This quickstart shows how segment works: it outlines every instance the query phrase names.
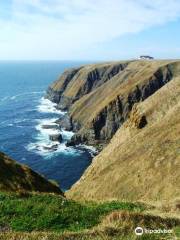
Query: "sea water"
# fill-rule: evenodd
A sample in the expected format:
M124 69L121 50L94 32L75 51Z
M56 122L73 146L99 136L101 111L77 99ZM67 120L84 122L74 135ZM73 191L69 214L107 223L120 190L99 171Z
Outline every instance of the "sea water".
M66 131L62 129L61 131L55 127L57 119L65 113L56 109L56 104L55 104L44 98L45 92L49 85L67 68L78 66L85 63L73 62L53 62L44 61L32 62L27 61L23 62L0 62L0 150L21 163L28 165L34 170L45 176L46 178L56 180L60 185L63 190L69 189L80 177L91 162L91 154L88 149L80 147L66 147L65 143L75 133ZM49 135L61 133L63 137L63 141L62 144L50 141ZM54 127L50 129L44 128L43 125L51 125ZM56 144L56 150L52 150L53 144Z

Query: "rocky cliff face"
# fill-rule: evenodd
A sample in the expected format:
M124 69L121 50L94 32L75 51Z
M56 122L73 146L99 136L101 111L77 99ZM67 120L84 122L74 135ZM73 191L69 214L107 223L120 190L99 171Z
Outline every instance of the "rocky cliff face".
M68 108L70 104L71 104L73 99L67 97L63 94L68 85L75 75L79 72L81 68L76 68L78 69L71 68L73 69L69 69L64 72L57 81L56 81L48 88L47 92L46 97L53 102L59 104L59 107L64 110L64 109Z
M44 192L57 193L63 195L62 191L59 188L59 187L54 184L50 182L40 175L32 170L28 167L26 165L22 165L13 160L9 157L3 153L0 152L0 190L3 191L25 191Z
M180 98L180 61L167 61L137 61L91 65L79 68L77 72L69 82L61 95L59 102L61 108L61 98L67 97L71 98L71 104L67 105L71 128L77 132L69 143L69 145L83 143L99 146L103 150L98 156L93 159L92 163L80 179L67 194L68 197L83 200L103 200L116 199L132 201L137 200L167 200L179 198L179 187L180 177L178 172L179 156L179 128L180 110L179 106ZM120 67L110 75L106 73L112 69L117 69L117 65ZM60 79L57 83L61 85L62 81ZM88 84L90 78L93 84ZM98 75L94 69L100 72ZM58 89L52 88L52 92ZM106 147L103 146L108 143Z
M72 104L83 96L104 83L116 75L126 67L128 63L124 62L120 63L113 63L90 65L83 66L79 68L66 70L60 77L57 81L56 81L48 88L46 97L52 101L59 104L59 108L64 110L69 108Z
M47 93L47 97L57 103L61 109L68 109L71 123L73 129L76 133L68 144L71 145L82 143L101 146L108 143L117 130L124 122L128 117L134 104L138 102L143 101L150 96L173 78L177 72L175 71L177 63L172 61L130 61L128 62L124 62L101 64L83 66L77 69L72 69L66 72L54 83L50 87Z

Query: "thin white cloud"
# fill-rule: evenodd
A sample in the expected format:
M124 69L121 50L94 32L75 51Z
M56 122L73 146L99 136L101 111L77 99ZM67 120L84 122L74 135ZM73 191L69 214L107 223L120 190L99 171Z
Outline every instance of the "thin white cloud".
M11 18L7 20L0 19L0 56L10 58L49 59L65 59L78 58L78 55L88 59L88 52L95 45L110 41L125 34L138 32L153 26L159 25L177 19L180 15L180 0L174 0L169 1L165 0L78 0L14 0L12 7Z

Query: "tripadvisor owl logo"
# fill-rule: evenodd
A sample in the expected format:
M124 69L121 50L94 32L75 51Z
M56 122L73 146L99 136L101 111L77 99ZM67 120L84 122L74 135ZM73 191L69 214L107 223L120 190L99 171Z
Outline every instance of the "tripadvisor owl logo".
M141 236L139 235L148 234L172 234L173 232L173 230L171 229L148 229L144 228L144 229L141 227L136 227L134 231L135 231L135 234Z
M140 236L141 235L142 235L144 231L143 232L143 228L139 227L136 227L135 232L135 234Z

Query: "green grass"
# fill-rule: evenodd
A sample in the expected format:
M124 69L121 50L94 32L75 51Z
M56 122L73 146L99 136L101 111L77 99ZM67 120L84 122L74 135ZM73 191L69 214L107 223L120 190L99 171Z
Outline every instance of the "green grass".
M83 204L69 200L63 199L61 196L49 194L28 194L24 196L20 196L14 193L9 194L5 193L0 193L0 227L7 227L13 231L27 232L36 231L50 231L57 232L72 231L76 232L81 231L85 229L89 229L101 222L102 217L115 210L122 210L135 211L139 212L144 210L144 206L140 204L129 203L121 202L112 202L96 204L94 203L87 203Z
M91 202L81 203L70 200L67 200L58 195L52 194L31 194L26 192L20 193L4 193L0 192L0 240L40 240L44 239L53 240L117 240L156 240L163 239L170 240L174 236L179 237L179 222L175 219L164 219L157 216L143 214L144 210L149 209L149 207L139 203L117 202L117 201L102 203L95 203ZM162 228L169 229L174 229L174 235L152 235L146 234L141 237L137 237L134 233L135 226L140 226L152 229Z

